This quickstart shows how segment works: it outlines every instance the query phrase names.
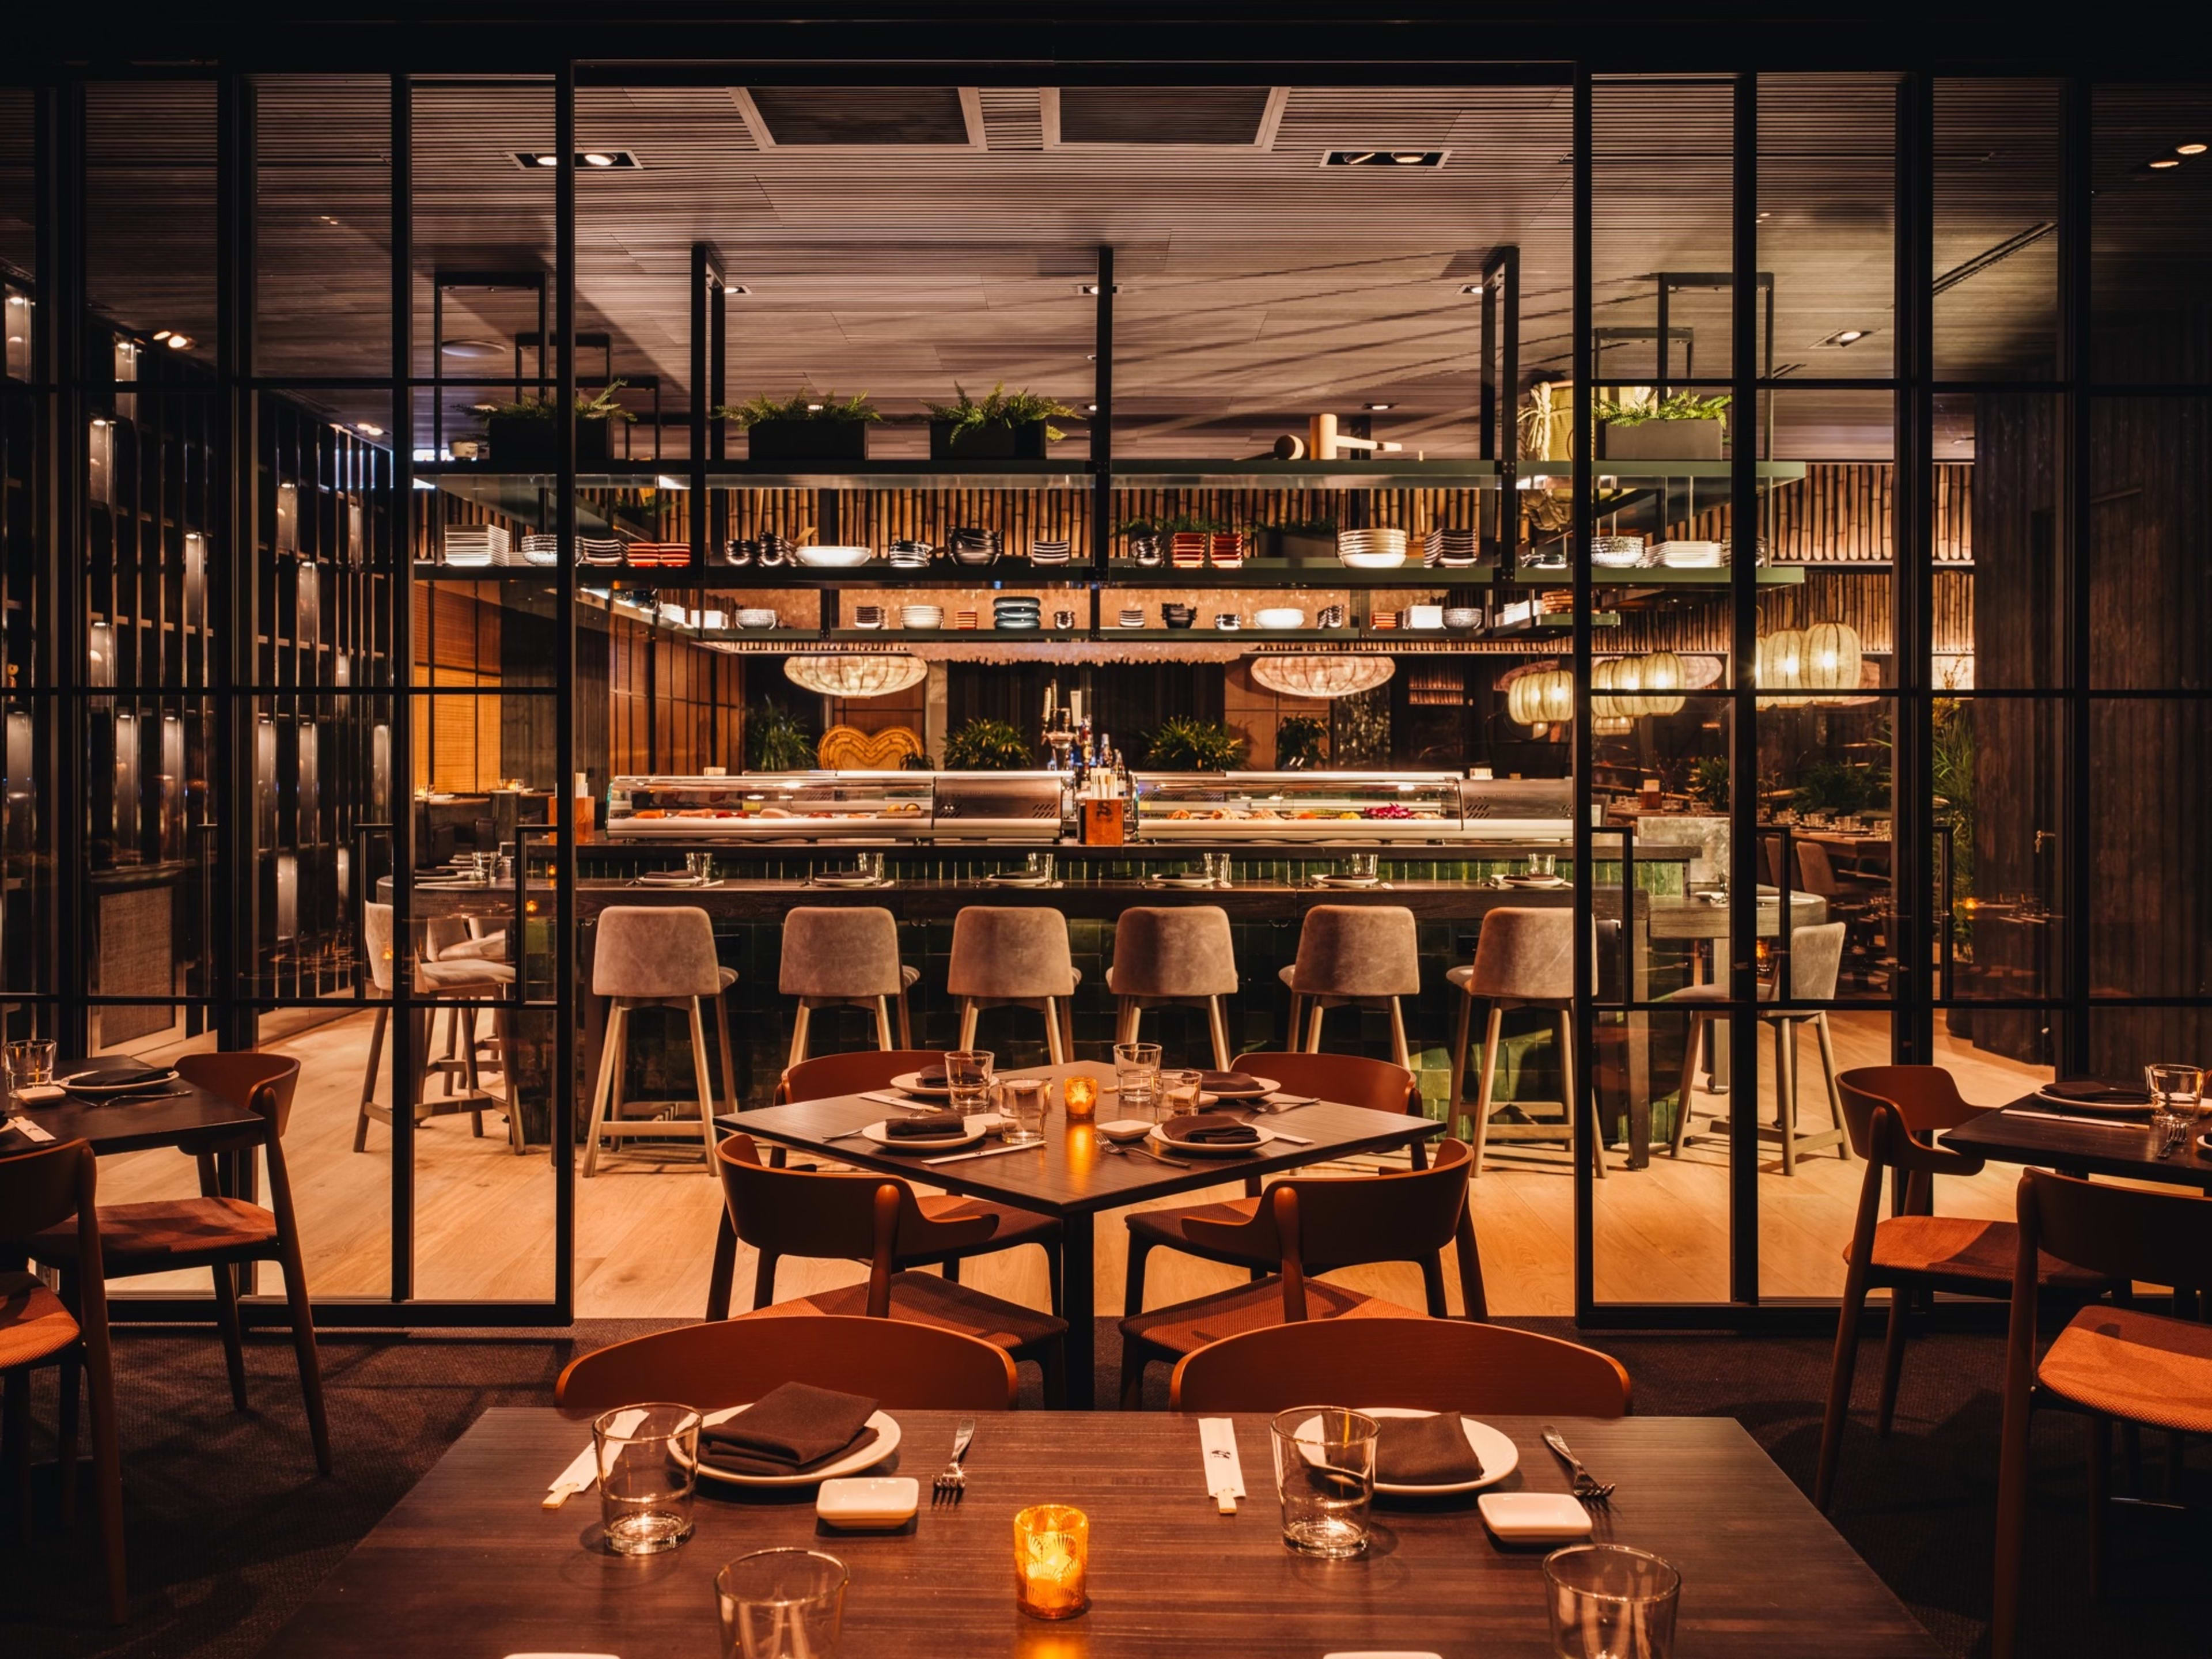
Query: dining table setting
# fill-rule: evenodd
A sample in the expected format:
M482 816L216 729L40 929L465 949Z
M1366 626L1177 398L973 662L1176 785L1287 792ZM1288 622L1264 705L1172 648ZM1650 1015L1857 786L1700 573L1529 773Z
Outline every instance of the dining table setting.
M7 1066L4 1115L0 1115L0 1153L83 1139L99 1156L168 1146L209 1133L255 1129L262 1121L252 1109L193 1084L173 1066L117 1054L92 1058L58 1056L52 1038L11 1040L0 1054Z
M2203 1115L2205 1070L2185 1062L2146 1065L2140 1085L2097 1079L2058 1079L1943 1133L1943 1145L1985 1159L2049 1168L2076 1176L2100 1175L2200 1187L2212 1194L2212 1120Z

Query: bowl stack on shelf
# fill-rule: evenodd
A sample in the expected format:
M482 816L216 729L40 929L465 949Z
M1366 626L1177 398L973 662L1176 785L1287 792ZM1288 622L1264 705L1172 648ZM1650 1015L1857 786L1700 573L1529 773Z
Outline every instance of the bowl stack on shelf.
M994 564L1003 555L1004 539L1001 532L975 526L962 526L951 531L947 546L953 562L963 566L981 568Z
M1426 567L1465 568L1476 564L1479 556L1478 535L1474 529L1437 526L1429 532L1425 542L1424 563Z
M1176 532L1170 540L1169 560L1172 568L1178 569L1202 569L1206 562L1211 538L1206 532Z
M623 562L624 544L619 537L586 537L578 539L577 562L580 565L598 566L618 566Z
M1245 556L1245 535L1240 532L1218 532L1208 537L1208 558L1212 568L1223 569L1241 569Z
M1607 569L1636 568L1645 562L1645 538L1639 535L1627 534L1593 535L1589 545L1590 559L1593 568Z
M837 569L854 568L869 562L873 558L872 549L864 545L802 544L794 550L795 560L799 565L814 568Z
M1338 532L1338 557L1346 568L1367 569L1391 568L1404 565L1407 556L1407 533L1401 528L1345 529Z
M1041 623L1041 601L1036 598L1016 595L995 596L993 601L994 627L1002 630L1035 631Z
M927 568L935 550L930 543L909 538L897 538L890 541L887 547L888 562L893 568L908 569Z
M872 605L857 605L854 611L853 625L860 629L881 629L886 626L886 613L884 606Z
M520 537L519 545L523 562L531 566L549 567L558 563L559 538L556 534L547 532L528 532Z
M1066 565L1070 562L1072 545L1070 539L1060 538L1032 540L1030 545L1030 560L1033 565Z
M1119 626L1127 629L1142 629L1146 624L1146 613L1141 607L1126 606L1121 609L1119 615Z
M944 626L945 614L941 606L925 604L910 604L901 606L899 616L902 628L911 629L938 629Z
M635 568L662 568L687 566L690 562L690 547L684 543L635 541L630 544L626 550L628 563Z
M1657 544L1655 550L1659 565L1668 568L1682 569L1719 568L1726 562L1723 544L1719 541L1669 540Z
M1304 629L1307 625L1306 613L1301 609L1291 607L1267 607L1255 611L1253 623L1258 629L1273 630L1289 630Z
M747 607L739 609L735 615L735 625L741 629L772 629L780 626L780 615L775 609L762 607Z

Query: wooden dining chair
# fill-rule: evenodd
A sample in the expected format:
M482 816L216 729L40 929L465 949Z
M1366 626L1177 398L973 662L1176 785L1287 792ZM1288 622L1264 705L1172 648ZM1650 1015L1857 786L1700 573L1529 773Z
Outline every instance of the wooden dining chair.
M936 1221L955 1221L994 1215L1000 1224L985 1242L951 1254L896 1259L895 1269L939 1265L947 1279L958 1282L961 1260L1033 1243L1045 1251L1052 1311L1060 1311L1060 1243L1064 1229L1057 1218L989 1200L949 1194L916 1194L922 1213ZM888 1086L893 1078L942 1064L943 1051L906 1049L834 1054L804 1061L788 1070L778 1087L779 1102L785 1104L841 1097ZM707 1319L728 1318L732 1291L737 1238L726 1211L718 1220L717 1241L711 1270ZM773 1302L779 1253L760 1252L752 1305L756 1310ZM770 1147L769 1167L784 1168L783 1148Z
M0 1158L0 1216L9 1229L38 1232L67 1226L75 1241L75 1301L64 1304L31 1273L0 1268L0 1468L9 1475L19 1515L19 1536L27 1539L31 1528L29 1437L30 1373L50 1364L61 1368L59 1474L63 1523L72 1524L76 1492L76 1379L81 1373L88 1385L93 1449L110 1616L119 1626L128 1616L119 1456L96 1185L96 1159L88 1142L76 1140Z
M1211 1232L1204 1241L1194 1236L1188 1224L1193 1219L1221 1224L1249 1222L1261 1205L1258 1178L1253 1177L1244 1197L1206 1204L1132 1211L1126 1217L1128 1237L1124 1298L1124 1314L1142 1311L1148 1256L1154 1249L1164 1248L1253 1271L1260 1278L1276 1269L1279 1257L1272 1243L1258 1247L1222 1243ZM1239 1070L1274 1080L1286 1091L1372 1110L1421 1115L1422 1102L1417 1080L1394 1064L1361 1056L1320 1053L1253 1053L1238 1058ZM1314 1273L1376 1261L1411 1260L1422 1270L1426 1311L1440 1319L1447 1314L1441 1256L1431 1251L1418 1257L1370 1255L1308 1267ZM1455 1242L1465 1309L1471 1319L1487 1315L1479 1255L1470 1218L1464 1216Z
M1285 1324L1226 1338L1187 1355L1176 1364L1170 1383L1170 1409L1189 1412L1275 1412L1316 1400L1446 1412L1618 1418L1629 1412L1632 1387L1628 1372L1613 1357L1567 1340L1504 1326L1445 1320L1376 1318L1360 1321L1354 1340L1326 1321Z
M300 1067L297 1059L249 1050L180 1055L175 1066L186 1082L254 1112L262 1121L258 1128L198 1136L179 1144L197 1162L201 1196L106 1206L99 1217L106 1277L111 1279L204 1267L211 1271L216 1323L222 1337L233 1401L243 1412L247 1403L241 1322L238 1303L238 1269L259 1261L275 1261L282 1273L308 1426L318 1469L330 1474L331 1460L313 1322L283 1144ZM74 1229L50 1228L31 1235L26 1245L33 1257L60 1272L64 1299L76 1304L81 1244ZM269 1202L266 1207L223 1193L217 1159L250 1159L258 1152L265 1164ZM64 1364L64 1410L73 1409L71 1372Z
M638 1337L579 1358L569 1364L556 1383L556 1405L568 1414L586 1417L640 1401L673 1400L702 1412L753 1402L784 1382L802 1382L871 1397L888 1408L990 1411L1011 1410L1016 1403L1018 1374L1006 1350L965 1334L927 1324L848 1316L804 1316L689 1326Z
M1184 1225L1193 1243L1241 1252L1243 1260L1271 1252L1279 1269L1273 1275L1232 1289L1122 1319L1121 1401L1125 1409L1140 1406L1144 1370L1154 1359L1171 1364L1209 1344L1245 1331L1313 1320L1420 1318L1419 1311L1312 1277L1319 1264L1432 1258L1455 1237L1466 1210L1472 1153L1468 1143L1446 1139L1429 1169L1351 1179L1287 1179L1270 1187L1253 1215L1234 1222L1192 1218Z
M861 1316L932 1325L980 1338L1020 1359L1035 1359L1042 1369L1048 1401L1056 1406L1064 1397L1064 1321L963 1286L945 1277L900 1269L898 1261L939 1261L984 1248L998 1235L1002 1218L994 1206L960 1215L929 1212L906 1180L872 1172L775 1170L763 1164L749 1135L732 1134L718 1146L716 1163L732 1225L738 1238L768 1255L866 1261L870 1269L866 1281L737 1315L732 1322L809 1314Z
M1936 1133L1967 1121L1987 1109L1962 1100L1951 1073L1939 1066L1898 1065L1853 1068L1838 1074L1838 1085L1847 1131L1866 1165L1850 1240L1814 1488L1814 1503L1825 1512L1831 1503L1850 1398L1863 1306L1869 1290L1887 1287L1891 1294L1876 1423L1878 1435L1889 1435L1910 1324L1937 1292L1990 1298L2009 1296L2019 1236L2013 1223L1933 1214L1933 1181L1936 1176L1972 1176L1984 1169L1983 1159L1934 1144ZM2113 1287L2109 1277L2047 1257L2041 1267L2043 1289L2089 1301ZM1893 1216L1880 1218L1882 1193L1895 1174L1905 1184Z
M2212 1293L2212 1199L2102 1184L2028 1169L2016 1189L2017 1231L1999 1468L1991 1659L2012 1659L2017 1640L2028 1485L2031 1413L2045 1404L2081 1413L2086 1421L2090 1510L2089 1568L2092 1595L2101 1595L2110 1481L2110 1437L2113 1423L2150 1425L2176 1435L2212 1433L2212 1325L2118 1305L2095 1305L2075 1311L2037 1363L2038 1322L2046 1261L2054 1258L2122 1285L2138 1280L2192 1293Z

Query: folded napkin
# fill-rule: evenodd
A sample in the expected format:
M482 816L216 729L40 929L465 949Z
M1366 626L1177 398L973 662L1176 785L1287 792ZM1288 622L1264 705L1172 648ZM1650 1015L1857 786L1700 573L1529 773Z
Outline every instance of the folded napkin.
M773 1476L806 1474L875 1440L877 1431L866 1425L877 1406L872 1400L797 1382L781 1384L734 1418L701 1431L700 1459L712 1468L732 1474Z
M116 1060L94 1066L71 1075L64 1081L73 1084L88 1084L100 1087L121 1086L164 1079L170 1075L172 1068L149 1066L134 1060Z
M1258 1131L1249 1124L1223 1114L1199 1114L1172 1117L1160 1127L1164 1139L1192 1144L1229 1145L1257 1144L1261 1138Z
M2143 1090L2108 1084L2094 1080L2075 1080L2043 1085L2040 1092L2051 1097L2075 1103L2112 1107L2148 1107L2152 1103L2148 1093Z
M967 1121L958 1112L941 1111L885 1121L883 1132L888 1139L936 1139L964 1133Z
M1224 1091L1239 1095L1255 1095L1262 1092L1259 1081L1249 1075L1237 1072L1206 1071L1200 1073L1202 1090L1220 1093Z
M921 1088L933 1091L945 1089L948 1085L947 1074L943 1067L921 1071L915 1074L915 1084Z
M1389 1485L1435 1486L1469 1482L1482 1478L1483 1467L1470 1446L1458 1414L1448 1413L1421 1419L1378 1418L1376 1472L1377 1480Z

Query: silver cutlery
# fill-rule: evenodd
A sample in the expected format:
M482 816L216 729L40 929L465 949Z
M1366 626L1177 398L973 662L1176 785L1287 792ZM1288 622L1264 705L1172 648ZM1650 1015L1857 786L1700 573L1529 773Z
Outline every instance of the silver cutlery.
M1106 1140L1103 1144L1107 1151L1116 1155L1144 1157L1172 1168L1187 1169L1193 1167L1188 1161L1166 1157L1139 1144L1120 1144Z
M2175 1123L2165 1132L2157 1157L2161 1161L2172 1156L2180 1150L2187 1138L2191 1125L2185 1121Z
M933 1508L943 1504L957 1505L964 1496L965 1474L962 1462L976 1431L976 1419L963 1418L958 1423L950 1461L945 1469L936 1476L933 1488Z
M1615 1483L1601 1483L1593 1477L1571 1451L1555 1427L1546 1424L1542 1430L1542 1438L1549 1449L1569 1466L1572 1473L1572 1495L1581 1501L1601 1506L1607 1504L1615 1489Z
M188 1091L182 1089L155 1092L126 1092L112 1094L88 1095L70 1089L70 1097L85 1104L97 1106L180 1097L185 1097Z

